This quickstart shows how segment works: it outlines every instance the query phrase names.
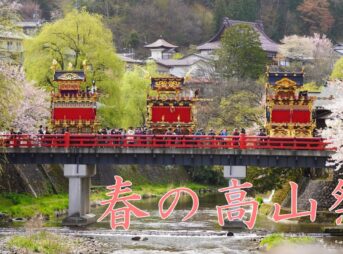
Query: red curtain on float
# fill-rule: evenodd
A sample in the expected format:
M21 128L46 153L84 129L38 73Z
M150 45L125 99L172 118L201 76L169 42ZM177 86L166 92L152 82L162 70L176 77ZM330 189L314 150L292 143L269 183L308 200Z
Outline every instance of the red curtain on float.
M272 113L272 118L271 118L273 123L287 123L291 122L291 114L290 110L273 110Z
M168 106L153 106L152 109L152 122L161 122L164 115L164 122L172 123L175 122L180 122L187 123L191 122L191 107L189 106L178 106L174 107ZM179 116L179 121L178 119Z
M57 108L53 109L53 119L56 120L65 120L63 119L70 120L80 120L78 119L85 120L95 120L96 113L96 109L92 108Z
M272 113L272 122L275 123L309 123L311 120L311 112L308 110L296 110L292 111L288 110L273 110Z
M294 110L292 116L292 121L295 123L307 123L311 122L311 112L307 110Z

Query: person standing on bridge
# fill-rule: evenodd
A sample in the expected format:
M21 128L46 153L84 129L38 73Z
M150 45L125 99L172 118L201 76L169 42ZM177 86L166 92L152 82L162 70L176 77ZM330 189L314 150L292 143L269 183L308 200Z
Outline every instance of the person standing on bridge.
M204 131L202 130L204 129L198 129L195 134L196 135L198 136L205 135Z
M241 149L245 149L246 147L246 130L243 128L241 128L240 139L240 147Z
M134 139L135 131L134 132L133 127L129 127L128 131L127 132L128 137L127 138L129 144L133 144L134 143Z
M41 124L39 127L38 134L43 135L44 133L43 127Z
M220 136L228 136L228 134L227 129L224 129L220 131Z
M174 131L173 133L172 128L168 128L168 129L165 134L166 135L174 135Z
M232 134L234 136L239 136L240 134L237 128L235 128Z
M221 140L225 141L220 143L223 145L225 145L227 140L227 138L223 138L227 136L228 136L228 132L226 128L225 128L221 130L219 134L219 135L222 136Z
M216 134L214 130L212 129L210 129L208 133L209 136L215 136Z
M266 139L264 138L259 138L259 141L263 141L261 142L257 142L258 147L259 146L263 146L266 145ZM262 137L264 137L268 135L266 134L264 129L261 128L258 134L256 135Z
M232 134L234 137L232 138L234 142L233 143L234 146L238 146L239 144L238 140L239 142L239 136L240 134L237 128L235 128Z
M264 129L261 128L258 133L257 136L267 136Z
M45 131L44 135L45 134L46 135L50 135L51 134L48 128L48 126L46 126Z
M178 126L176 127L174 133L177 135L182 135L182 128L181 130L180 125L176 125Z

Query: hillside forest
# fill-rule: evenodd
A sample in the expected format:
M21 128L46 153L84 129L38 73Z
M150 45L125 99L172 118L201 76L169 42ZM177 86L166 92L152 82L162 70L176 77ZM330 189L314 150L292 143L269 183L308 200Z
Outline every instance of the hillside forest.
M145 57L148 52L142 47L146 44L150 43L162 36L168 41L179 46L183 53L191 53L197 45L206 41L212 36L221 24L223 17L240 20L251 21L262 20L266 33L274 40L278 42L287 35L313 35L313 33L325 34L334 42L340 42L343 38L343 30L339 29L343 24L343 1L339 0L222 0L92 0L21 0L21 13L24 18L30 18L34 9L37 16L48 21L52 21L63 16L74 8L85 9L90 12L100 14L104 17L105 22L114 35L114 42L118 52L128 53L135 52L138 57Z

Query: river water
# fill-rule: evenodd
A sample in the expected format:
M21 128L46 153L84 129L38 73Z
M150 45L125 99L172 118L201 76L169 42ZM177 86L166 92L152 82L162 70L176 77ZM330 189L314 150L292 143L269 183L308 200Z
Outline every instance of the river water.
M216 205L224 205L226 202L223 194L219 193L212 193L204 195L199 195L200 203L198 213L188 221L182 222L182 218L187 214L193 204L188 196L181 196L179 203L171 216L165 220L160 219L158 208L158 198L152 198L146 199L132 203L141 209L149 212L151 217L140 219L132 217L130 230L126 231L119 229L114 231L110 229L109 217L103 221L80 229L58 228L50 228L51 231L55 231L66 235L70 235L87 238L93 238L105 244L108 247L101 253L113 253L124 254L128 253L143 254L172 253L182 253L187 254L204 253L225 253L230 254L238 253L242 254L249 253L259 253L259 240L268 234L275 232L300 235L309 235L317 238L317 244L316 249L318 254L325 253L332 253L328 251L334 249L340 251L337 253L343 253L343 238L337 238L331 237L322 233L322 225L314 224L307 224L303 225L295 224L278 224L274 223L265 217L258 217L254 231L234 231L234 236L228 238L227 234L228 230L224 230L218 225L217 220ZM99 216L103 213L106 208L101 206L96 208L92 208L92 212ZM140 236L140 241L133 241L132 238ZM60 226L61 220L52 222ZM309 254L317 254L309 250ZM301 254L307 254L305 250Z
M245 231L239 230L235 232L233 237L227 237L228 230L224 230L218 225L217 220L216 205L222 205L226 204L225 196L221 193L211 193L205 195L199 196L200 202L199 209L196 215L186 222L181 221L191 208L192 205L191 200L188 196L181 196L179 203L171 216L165 220L160 219L158 208L158 203L159 199L155 198L145 199L134 203L137 207L150 213L150 217L141 219L132 218L130 230L128 231L121 230L111 231L108 217L103 221L87 227L83 233L88 234L92 232L95 236L98 234L102 236L104 241L108 241L116 249L111 253L244 253L258 253L259 240L267 234L275 232L293 234L304 234L316 237L320 246L326 249L333 247L338 248L334 243L338 241L343 241L343 238L335 238L322 234L322 225L314 224L307 224L303 225L295 224L275 224L266 217L259 217L254 231ZM103 213L106 207L99 207L91 211L99 216ZM130 239L136 235L149 240L135 242Z

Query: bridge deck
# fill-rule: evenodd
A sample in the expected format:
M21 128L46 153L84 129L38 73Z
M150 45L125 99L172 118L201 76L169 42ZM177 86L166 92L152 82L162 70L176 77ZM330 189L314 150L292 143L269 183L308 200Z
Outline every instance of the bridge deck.
M311 138L307 139L297 138L279 138L243 136L193 136L139 135L132 136L114 135L29 135L3 136L0 140L1 153L9 163L32 163L43 164L54 163L73 164L77 163L84 164L136 164L185 165L248 165L266 167L312 167L317 168L325 166L325 162L332 152L328 147L328 143L320 138Z

